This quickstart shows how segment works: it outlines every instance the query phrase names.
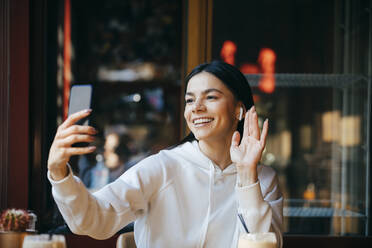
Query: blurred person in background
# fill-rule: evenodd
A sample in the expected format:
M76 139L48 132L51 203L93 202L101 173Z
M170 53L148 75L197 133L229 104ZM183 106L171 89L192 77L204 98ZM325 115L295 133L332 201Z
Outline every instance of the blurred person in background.
M83 155L79 160L79 176L87 187L92 191L95 191L112 182L120 176L128 169L128 165L126 165L131 155L130 151L128 148L127 144L130 140L130 137L126 135L121 135L117 133L113 132L106 135L104 146L103 155L99 154L96 155L96 162L93 166L89 165L87 158Z

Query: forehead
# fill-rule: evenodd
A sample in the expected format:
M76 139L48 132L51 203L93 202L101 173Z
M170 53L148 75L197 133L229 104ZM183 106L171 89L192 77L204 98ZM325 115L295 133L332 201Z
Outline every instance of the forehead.
M191 92L193 93L202 92L209 89L216 89L222 91L223 93L227 93L232 94L231 92L225 84L218 78L212 74L207 72L202 72L197 74L190 79L188 83L186 92Z

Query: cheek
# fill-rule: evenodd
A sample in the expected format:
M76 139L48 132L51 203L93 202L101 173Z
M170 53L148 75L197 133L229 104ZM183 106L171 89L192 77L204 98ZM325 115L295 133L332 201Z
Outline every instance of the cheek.
M213 110L217 113L221 114L222 116L230 118L230 117L233 113L233 108L227 104L226 103L224 104L220 104L213 107Z
M187 110L187 108L185 108L184 113L184 118L186 122L186 124L189 129L191 128L190 119L190 111Z
M189 121L190 113L189 107L187 106L185 106L184 113L184 117L187 122Z
M237 118L235 118L235 108L233 106L223 105L225 106L221 106L221 108L219 110L222 116L223 115L225 117L224 119L228 122L235 122L233 121Z

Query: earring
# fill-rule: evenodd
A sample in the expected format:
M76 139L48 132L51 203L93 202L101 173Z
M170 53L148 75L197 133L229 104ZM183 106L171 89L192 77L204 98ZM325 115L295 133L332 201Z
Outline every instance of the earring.
M242 120L243 116L243 107L240 107L239 120L240 122Z

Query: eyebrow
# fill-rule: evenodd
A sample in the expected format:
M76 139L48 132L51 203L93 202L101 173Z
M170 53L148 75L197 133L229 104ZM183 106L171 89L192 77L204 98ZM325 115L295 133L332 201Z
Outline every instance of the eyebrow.
M225 94L223 92L219 90L214 88L209 88L211 89L207 89L202 92L202 94L207 94L211 92L217 92L221 94ZM195 94L191 92L186 92L185 95L194 96Z

